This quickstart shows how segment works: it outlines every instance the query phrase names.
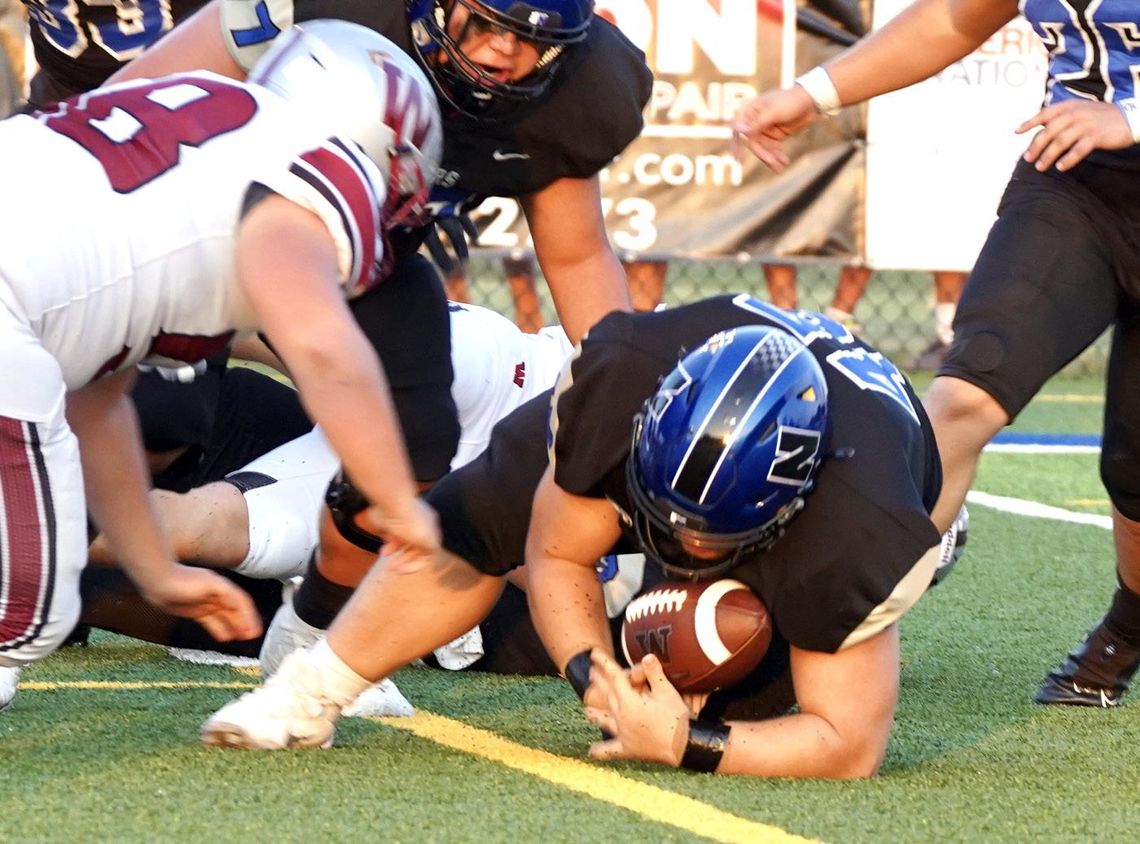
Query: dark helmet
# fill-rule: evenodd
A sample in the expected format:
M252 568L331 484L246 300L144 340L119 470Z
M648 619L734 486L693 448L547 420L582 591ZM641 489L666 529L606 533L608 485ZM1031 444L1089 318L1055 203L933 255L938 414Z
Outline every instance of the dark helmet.
M434 79L440 99L471 118L505 120L547 91L569 49L585 39L593 14L594 0L406 0L413 38L424 62ZM465 60L459 46L471 30L508 32L536 47L540 59L535 70L522 79L512 82L502 82ZM464 6L471 16L455 39L448 34L448 20L458 5Z
M814 483L828 420L827 385L820 365L802 341L775 327L747 326L718 333L680 361L664 379L636 419L631 454L626 467L628 488L634 505L633 524L643 551L671 575L695 580L717 576L735 566L745 555L765 550L781 536L787 523L801 510Z

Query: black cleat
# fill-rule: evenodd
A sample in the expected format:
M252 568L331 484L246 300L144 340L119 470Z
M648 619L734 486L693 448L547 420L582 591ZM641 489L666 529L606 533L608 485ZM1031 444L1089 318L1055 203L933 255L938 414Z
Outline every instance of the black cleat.
M1061 664L1046 677L1033 699L1039 704L1075 705L1107 708L1118 706L1140 662L1140 649L1127 644L1106 629L1103 618L1079 646L1071 652Z
M73 646L84 647L88 646L91 627L88 625L80 623L68 634L61 646L66 647Z

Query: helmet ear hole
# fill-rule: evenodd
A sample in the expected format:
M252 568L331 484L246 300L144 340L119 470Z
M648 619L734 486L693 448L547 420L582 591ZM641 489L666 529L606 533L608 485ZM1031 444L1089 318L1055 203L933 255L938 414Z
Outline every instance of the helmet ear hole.
M627 486L634 509L634 529L645 553L675 576L706 577L722 573L746 556L770 548L804 506L805 498L813 488L827 434L827 382L819 363L799 339L774 327L746 326L712 336L702 347L685 356L646 402L635 426L631 454L626 464ZM685 401L675 400L683 391Z

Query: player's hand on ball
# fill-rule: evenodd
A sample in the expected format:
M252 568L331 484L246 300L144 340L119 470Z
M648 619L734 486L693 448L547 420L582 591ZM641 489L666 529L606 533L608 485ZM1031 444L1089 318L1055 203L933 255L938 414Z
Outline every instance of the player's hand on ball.
M594 650L591 655L592 661L591 682L606 699L606 709L587 706L586 713L589 720L613 737L593 744L588 752L591 757L599 760L624 759L655 762L675 767L679 766L687 742L690 713L689 707L667 678L659 660L653 655L646 656L634 670L646 682L636 688L631 682L632 671L628 673L602 651Z
M689 709L692 718L698 718L709 697L709 692L701 693L681 693L682 699ZM648 681L643 663L639 662L626 673L631 686L636 690L648 689Z

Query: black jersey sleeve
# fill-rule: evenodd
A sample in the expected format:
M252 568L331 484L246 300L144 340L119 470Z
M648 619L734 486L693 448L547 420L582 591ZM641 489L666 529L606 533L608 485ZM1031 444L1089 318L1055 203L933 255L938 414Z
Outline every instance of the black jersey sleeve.
M565 367L554 391L548 441L555 482L559 487L575 495L602 498L605 494L604 481L629 455L633 421L645 399L653 393L658 380L675 362L675 357L663 357L630 342L629 315L616 313L608 316L590 331Z
M583 178L593 176L606 166L640 134L643 126L643 111L652 88L652 75L646 64L644 54L613 25L601 18L594 18L586 41L560 74L560 82L549 98L520 124L517 134L524 149L546 149L559 176Z

